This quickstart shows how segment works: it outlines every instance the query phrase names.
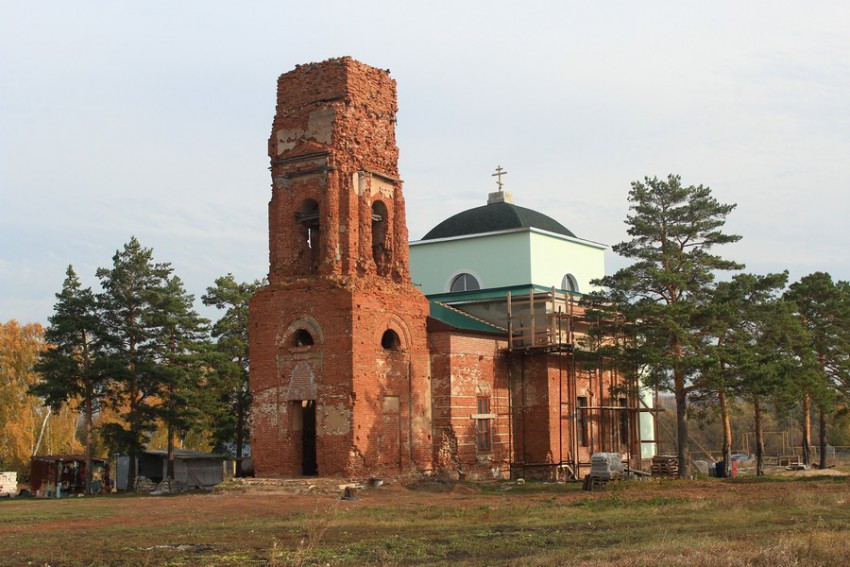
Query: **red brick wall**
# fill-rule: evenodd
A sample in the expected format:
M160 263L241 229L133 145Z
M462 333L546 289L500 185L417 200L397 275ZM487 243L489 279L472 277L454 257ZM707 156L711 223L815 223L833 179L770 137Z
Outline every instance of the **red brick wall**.
M553 421L552 410L557 411L558 398L556 389L553 396L549 366L549 356L545 354L535 355L524 355L516 352L511 358L512 403L514 410L514 462L529 464L554 463L558 457L557 419Z
M428 334L431 353L435 462L440 474L455 478L462 477L472 479L503 477L508 471L510 448L510 424L507 382L507 367L503 350L507 344L503 341L484 336L452 331L441 331ZM489 398L490 412L496 416L490 420L492 444L491 450L480 451L476 442L477 420L470 417L478 413L477 402L479 397Z
M277 110L269 143L273 184L269 210L270 283L252 299L250 313L252 416L252 446L256 475L297 475L301 473L301 436L293 408L294 401L314 396L316 403L316 449L319 475L375 474L381 471L430 470L432 465L429 366L425 323L428 312L427 299L409 283L407 233L394 130L396 107L395 83L387 73L344 57L298 67L279 78ZM318 204L318 237L308 244L303 205L308 198ZM377 200L385 204L383 240L373 233L373 206ZM294 346L291 339L299 326L313 334L314 345ZM390 329L400 338L397 348L383 348L381 338Z

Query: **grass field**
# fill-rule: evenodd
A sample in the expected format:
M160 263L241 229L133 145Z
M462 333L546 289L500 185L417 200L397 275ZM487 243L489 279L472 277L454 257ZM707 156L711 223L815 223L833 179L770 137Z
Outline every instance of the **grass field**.
M213 493L155 497L134 495L56 500L13 499L0 501L0 565L410 565L610 565L615 566L788 565L846 565L850 560L850 479L839 476L779 476L757 479L682 481L639 481L611 484L603 492L583 493L580 484L451 483L421 482L407 485L393 484L361 491L357 500L341 501L333 481L249 487L235 485Z

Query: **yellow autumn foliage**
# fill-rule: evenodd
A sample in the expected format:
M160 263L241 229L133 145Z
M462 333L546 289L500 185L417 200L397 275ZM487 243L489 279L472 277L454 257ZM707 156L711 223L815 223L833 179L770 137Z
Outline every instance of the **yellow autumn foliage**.
M14 320L0 324L0 470L14 470L24 477L28 474L30 459L38 448L38 454L79 453L83 449L76 437L78 414L66 404L57 412L49 412L38 397L28 394L27 389L39 379L39 374L33 370L40 352L46 348L42 327L39 323L21 324Z

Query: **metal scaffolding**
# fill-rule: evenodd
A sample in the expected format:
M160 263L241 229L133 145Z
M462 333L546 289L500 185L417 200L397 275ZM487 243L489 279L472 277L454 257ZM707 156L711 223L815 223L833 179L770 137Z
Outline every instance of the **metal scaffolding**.
M615 371L596 368L586 370L589 389L599 392L597 404L590 404L587 396L578 396L579 371L576 360L576 344L581 342L590 324L572 293L555 290L537 291L532 287L528 292L517 296L508 291L507 302L508 355L516 364L509 364L509 382L519 379L518 389L520 400L511 400L515 384L509 383L509 406L517 423L512 421L511 470L525 475L527 468L538 469L547 467L554 469L557 479L580 479L590 468L590 456L596 452L623 452L624 470L643 470L641 446L654 440L641 440L640 413L658 411L647 406L640 397L637 379L628 379ZM525 462L525 439L534 433L526 430L526 375L526 358L540 355L558 357L558 452L545 462ZM514 366L519 366L518 376L512 375ZM517 441L523 450L517 454ZM580 397L586 402L579 405Z

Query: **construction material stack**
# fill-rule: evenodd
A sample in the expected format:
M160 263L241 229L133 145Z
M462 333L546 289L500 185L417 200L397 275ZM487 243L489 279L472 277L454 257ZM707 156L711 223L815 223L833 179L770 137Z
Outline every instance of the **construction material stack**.
M609 453L594 453L591 457L591 475L605 481L615 480L623 478L623 470L622 457L620 453L613 452Z
M594 453L591 457L591 472L584 478L584 489L589 491L600 490L610 481L624 478L623 470L622 457L620 453Z
M11 471L13 472L0 472L0 497L11 496L15 496L17 493L17 472Z

